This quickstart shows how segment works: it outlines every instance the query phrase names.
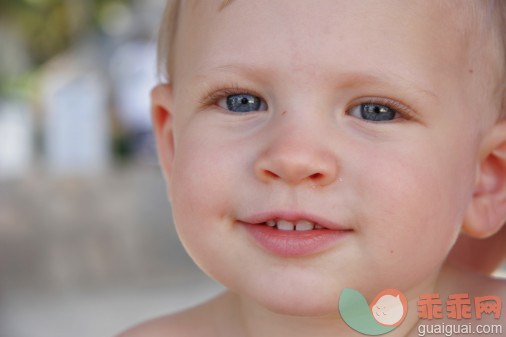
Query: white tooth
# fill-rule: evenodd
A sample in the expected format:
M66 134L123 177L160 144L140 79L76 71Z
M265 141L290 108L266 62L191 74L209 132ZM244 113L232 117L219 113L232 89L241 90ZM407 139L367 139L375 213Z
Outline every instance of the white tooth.
M317 229L323 229L324 227L320 225L316 224L315 224L314 228Z
M270 227L274 227L276 224L277 223L273 220L268 220L266 224Z
M280 230L289 231L294 229L294 224L285 220L278 220L277 223L277 228Z
M312 230L313 228L313 223L310 222L306 220L300 220L296 222L296 227L295 227L297 231L303 231Z

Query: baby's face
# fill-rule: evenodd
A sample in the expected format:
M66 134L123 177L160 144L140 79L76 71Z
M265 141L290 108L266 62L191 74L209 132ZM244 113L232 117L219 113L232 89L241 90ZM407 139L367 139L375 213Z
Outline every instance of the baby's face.
M355 288L369 298L384 288L398 288L409 298L424 293L455 240L473 192L482 132L492 121L492 87L484 79L486 72L477 64L479 57L465 48L458 13L445 11L433 2L396 0L378 1L236 0L219 12L220 1L184 2L178 30L173 81L173 115L174 156L166 169L176 225L182 241L194 260L217 281L277 312L296 314L323 314L337 311L338 297L343 287ZM307 231L284 231L295 225Z

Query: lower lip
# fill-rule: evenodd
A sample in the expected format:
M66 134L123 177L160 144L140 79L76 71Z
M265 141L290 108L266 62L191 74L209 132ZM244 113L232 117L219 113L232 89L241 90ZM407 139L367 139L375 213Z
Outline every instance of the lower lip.
M352 230L340 230L316 229L305 231L295 231L297 230L286 231L280 230L274 227L270 227L264 224L251 224L240 222L257 243L268 251L277 255L286 256L304 256L318 253L325 250L352 232Z

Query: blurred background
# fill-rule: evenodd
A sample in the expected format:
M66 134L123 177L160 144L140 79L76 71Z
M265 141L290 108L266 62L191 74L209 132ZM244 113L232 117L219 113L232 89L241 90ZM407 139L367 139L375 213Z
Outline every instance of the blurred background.
M0 337L111 336L140 321L183 308L213 296L222 288L205 276L186 255L174 231L163 179L156 160L153 137L150 128L149 91L156 82L155 40L164 0L0 0Z

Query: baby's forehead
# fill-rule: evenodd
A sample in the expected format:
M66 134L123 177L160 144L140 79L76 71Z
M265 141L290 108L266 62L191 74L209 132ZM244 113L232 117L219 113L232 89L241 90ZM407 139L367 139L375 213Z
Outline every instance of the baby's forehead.
M432 20L436 17L447 23L451 22L466 41L470 43L471 37L483 34L491 35L493 31L494 1L484 1L462 0L456 1L444 0L431 2L427 1L413 0L406 3L406 9L409 7L418 7L421 16L425 16L428 20ZM185 20L191 21L198 20L200 15L217 15L231 5L235 7L243 6L252 1L256 1L260 4L256 7L261 11L264 0L179 0L179 16L185 16ZM324 2L315 2L311 5L314 8L325 6ZM358 1L356 0L339 0L343 4L349 1ZM398 2L398 0L383 0L383 2ZM484 39L478 39L479 42Z
M370 7L376 6L380 3L385 6L394 5L404 8L407 16L418 15L418 20L411 21L401 18L408 25L413 24L421 18L429 25L435 24L440 31L435 37L441 40L437 47L445 50L447 54L454 58L458 58L461 64L468 63L467 70L476 74L482 70L489 82L501 83L504 71L503 67L504 59L503 49L499 41L503 38L494 23L493 1L474 1L470 0L452 1L436 1L414 0L407 2L403 0L385 0L377 1L371 0L371 2L362 2L361 5L366 4ZM258 20L260 12L271 10L271 0L188 0L182 1L179 13L179 21L184 21L183 25L198 26L207 19L214 16L213 24L205 26L205 30L216 30L222 16L224 21L230 19L229 13L235 13L242 8L251 10L253 1L255 10L251 12L251 20ZM340 0L333 2L317 1L311 2L311 7L304 5L308 10L305 15L309 16L326 11L323 7L331 5L335 8L342 5L344 9L351 3L357 3L356 0ZM294 7L303 3L293 1L274 0L280 7L287 6L286 16L290 14L290 7ZM271 35L263 35L261 39L273 39L280 38L276 32L272 32ZM427 37L434 32L422 31ZM397 20L394 18L385 16L385 20ZM293 30L293 34L300 34L301 30ZM253 44L259 37L253 37ZM279 21L286 18L279 17ZM360 28L359 21L356 28ZM311 27L307 27L309 32Z
M494 35L491 22L493 6L490 5L493 1L474 1L470 0L452 1L434 1L413 0L404 3L406 11L412 15L413 7L428 22L444 22L445 24L442 30L453 30L453 34L442 31L441 38L451 36L446 43L453 46L459 45L467 50L483 50L485 46ZM219 16L221 12L232 6L237 8L244 7L253 1L258 3L255 10L262 11L263 6L267 12L270 7L265 5L266 1L262 0L184 0L179 7L179 16L184 16L183 20L192 25L198 25L203 18L210 16ZM326 2L313 2L307 14L309 16L320 9L326 6ZM388 3L395 3L404 2L397 0L384 0L380 2L388 6ZM339 0L335 3L342 3L344 7L347 2L356 0ZM276 32L272 32L272 36L264 36L264 38L275 37ZM253 21L256 13L251 13ZM288 8L292 5L288 0ZM393 20L388 17L384 20ZM460 57L466 57L462 53Z

